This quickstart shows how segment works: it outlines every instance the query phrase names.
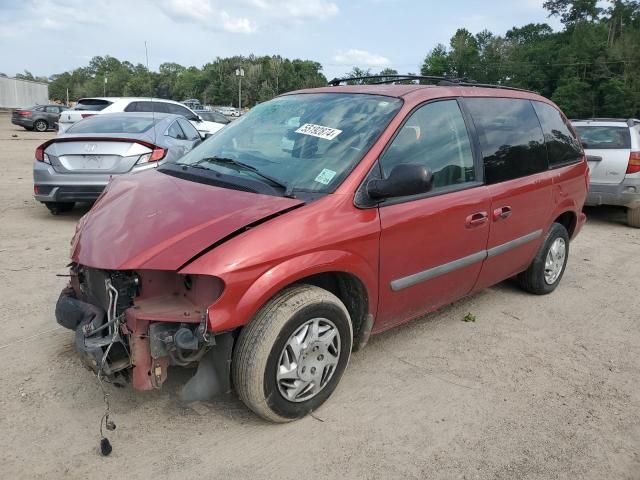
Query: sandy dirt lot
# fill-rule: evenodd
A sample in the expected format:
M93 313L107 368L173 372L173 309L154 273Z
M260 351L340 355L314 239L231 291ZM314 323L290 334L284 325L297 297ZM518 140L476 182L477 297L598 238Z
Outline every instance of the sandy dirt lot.
M287 425L269 425L253 415L235 398L205 403L194 409L179 405L177 390L189 374L173 372L165 390L137 395L129 389L109 389L117 430L110 435L114 450L109 458L98 456L98 428L104 405L96 378L82 367L74 352L73 334L54 323L53 308L66 274L70 238L84 208L56 218L32 199L31 171L34 148L54 133L40 134L12 127L6 114L0 117L0 406L0 477L9 479L162 478L198 479L249 478L306 479L310 478L503 479L640 479L640 231L624 226L624 212L614 209L590 209L588 225L572 245L567 271L560 287L551 296L537 297L522 292L508 281L420 320L372 339L365 350L355 354L334 396L313 416ZM473 324L460 321L469 311L478 318Z

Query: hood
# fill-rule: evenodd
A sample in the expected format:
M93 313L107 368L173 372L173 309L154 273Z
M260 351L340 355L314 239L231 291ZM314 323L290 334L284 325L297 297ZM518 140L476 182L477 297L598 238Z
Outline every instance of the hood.
M85 266L112 270L143 269L176 270L205 249L246 226L303 203L295 199L264 195L216 187L180 179L152 170L117 177L112 180L103 194L78 224L72 244L72 260Z

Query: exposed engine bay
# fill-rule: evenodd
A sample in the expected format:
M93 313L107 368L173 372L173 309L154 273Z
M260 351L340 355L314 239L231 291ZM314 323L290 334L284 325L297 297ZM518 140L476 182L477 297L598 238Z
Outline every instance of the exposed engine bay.
M208 308L222 293L223 283L215 277L182 275L171 272L149 270L139 271L110 271L73 264L71 268L71 282L61 293L56 306L56 319L60 325L75 331L75 346L84 364L105 380L120 385L131 383L135 390L159 389L166 380L169 366L187 367L198 364L198 372L183 388L182 397L187 401L204 399L230 390L230 367L233 333L212 334L208 329Z

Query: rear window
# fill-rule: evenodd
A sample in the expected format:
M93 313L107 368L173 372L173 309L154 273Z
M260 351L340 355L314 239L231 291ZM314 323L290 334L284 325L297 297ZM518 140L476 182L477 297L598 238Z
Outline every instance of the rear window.
M577 161L582 158L583 153L579 141L569 127L566 118L555 108L545 103L534 101L533 105L542 126L547 150L550 167L564 165Z
M628 127L605 126L574 126L581 139L584 149L631 149L631 141L630 132Z
M115 134L125 133L130 134L137 134L142 133L150 129L154 123L154 119L145 117L119 115L117 116L101 115L88 118L78 122L68 129L66 133L73 133L78 134L91 133L100 134L102 133Z
M74 110L83 110L96 111L100 111L104 109L108 106L112 104L112 102L106 100L96 99L83 99L78 102L74 108Z
M533 107L529 100L502 98L468 98L464 100L471 113L477 132L484 161L486 184L492 184L541 172L548 169L547 154L541 127Z

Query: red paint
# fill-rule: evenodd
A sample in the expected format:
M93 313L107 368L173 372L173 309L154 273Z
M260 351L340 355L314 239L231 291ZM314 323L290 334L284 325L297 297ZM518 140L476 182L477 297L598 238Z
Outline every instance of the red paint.
M128 328L140 337L135 340L136 371L133 384L138 388L152 388L147 374L152 367L144 337L150 321L196 321L206 311L209 329L217 333L244 326L264 303L281 289L308 276L324 272L346 272L360 279L366 288L369 312L375 318L374 332L379 332L519 273L528 266L552 222L567 211L576 217L574 237L586 219L581 212L588 183L586 161L527 177L379 208L359 209L354 204L354 194L402 122L417 105L432 99L465 96L499 96L551 102L530 93L468 87L379 86L326 87L308 92L346 92L383 94L403 97L404 104L397 116L336 192L306 205L297 200L224 189L182 180L152 170L115 179L89 213L81 220L73 244L73 262L96 268L137 271L142 278L142 294L127 312ZM538 238L502 254L481 260L438 277L398 291L391 291L390 282L500 245L536 231L542 231ZM187 274L203 280L198 291L186 291L182 282Z

